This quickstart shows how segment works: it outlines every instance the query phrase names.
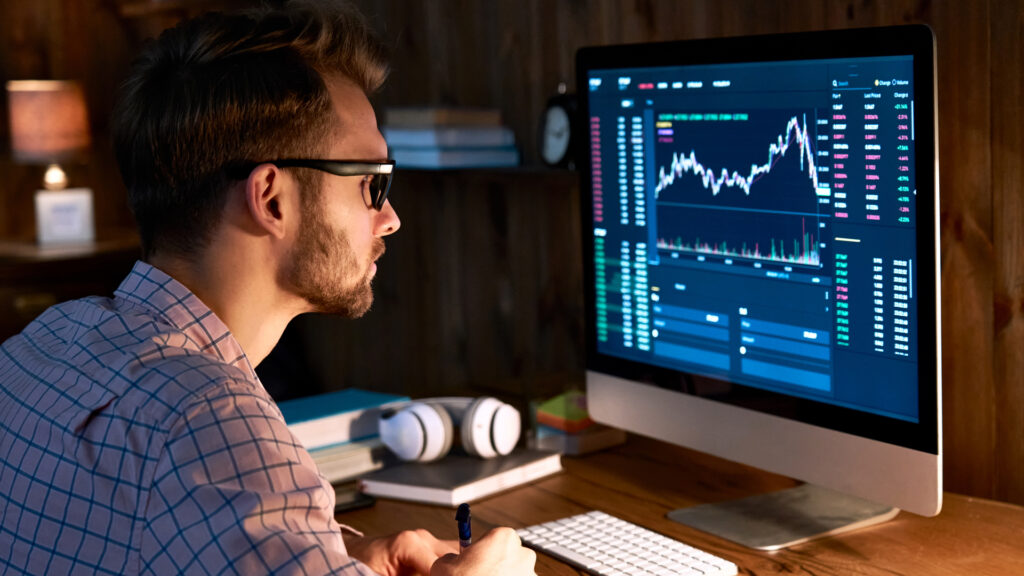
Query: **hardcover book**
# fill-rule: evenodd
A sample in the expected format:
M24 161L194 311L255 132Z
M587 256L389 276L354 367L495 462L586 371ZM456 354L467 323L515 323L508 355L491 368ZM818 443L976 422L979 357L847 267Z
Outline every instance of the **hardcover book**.
M490 459L483 459L453 453L439 461L430 463L409 463L384 469L365 476L359 481L362 492L375 496L435 504L454 507L461 503L468 503L502 491L513 488L558 472L562 469L560 456L557 452L519 449L506 456Z
M383 468L396 460L389 452L378 437L372 437L362 440L357 440L310 450L309 452L320 471L328 481L334 484L353 480L364 474Z
M351 388L328 393L280 402L278 406L289 428L307 450L378 436L378 417L382 409L409 401L409 397Z
M453 107L393 107L385 109L385 117L387 125L419 126L454 125L501 125L501 110L489 108Z
M393 147L446 148L471 147L501 147L514 146L515 138L512 130L504 126L449 126L427 127L401 127L385 126L382 131L389 146Z
M415 147L396 147L391 148L391 156L400 166L408 168L434 169L447 168L473 168L518 166L520 157L518 149L514 146L477 148L467 147L463 148Z
M536 437L533 446L539 449L558 451L566 455L580 455L622 444L626 441L626 434L624 430L596 424L575 433L568 433L563 430L542 425L538 426Z

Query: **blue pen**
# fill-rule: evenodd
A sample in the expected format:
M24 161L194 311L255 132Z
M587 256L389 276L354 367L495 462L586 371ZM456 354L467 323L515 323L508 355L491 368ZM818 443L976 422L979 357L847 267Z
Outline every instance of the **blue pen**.
M471 528L471 519L470 508L468 504L464 503L459 505L456 515L456 519L458 527L460 550L463 550L472 543Z

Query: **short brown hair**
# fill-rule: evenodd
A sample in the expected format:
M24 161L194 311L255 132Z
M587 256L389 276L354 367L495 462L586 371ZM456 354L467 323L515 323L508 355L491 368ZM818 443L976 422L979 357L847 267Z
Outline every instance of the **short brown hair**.
M165 250L181 255L195 255L207 246L220 219L230 181L226 169L235 164L264 161L284 157L318 157L336 124L324 76L340 74L360 85L368 95L378 90L389 71L383 48L359 14L345 5L321 3L232 14L209 13L165 31L140 54L122 88L113 114L113 133L116 156L141 237L144 258Z

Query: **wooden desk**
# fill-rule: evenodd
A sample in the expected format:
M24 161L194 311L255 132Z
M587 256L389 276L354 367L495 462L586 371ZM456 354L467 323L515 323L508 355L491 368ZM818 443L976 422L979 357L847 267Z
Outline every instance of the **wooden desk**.
M498 524L520 528L597 508L736 562L742 574L776 574L995 575L1024 574L1024 507L949 494L945 496L942 514L935 518L923 518L904 512L885 524L771 553L754 551L670 521L664 515L672 509L751 495L794 485L791 480L645 438L632 437L625 446L581 458L563 457L563 473L473 504L474 531L479 534ZM406 528L424 527L441 538L455 539L454 510L382 499L372 508L340 514L338 519L375 537ZM539 553L536 573L543 575L579 574L575 569Z

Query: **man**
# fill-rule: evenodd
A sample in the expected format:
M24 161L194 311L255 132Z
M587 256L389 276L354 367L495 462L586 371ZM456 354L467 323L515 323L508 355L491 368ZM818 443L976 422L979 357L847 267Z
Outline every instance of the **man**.
M141 54L123 88L114 116L115 149L142 239L143 256L111 299L94 297L53 307L0 347L0 573L178 573L507 574L532 573L535 559L509 528L493 530L459 556L454 542L440 541L421 529L378 540L345 536L332 515L334 495L304 448L294 438L252 369L271 351L291 318L310 311L357 317L372 303L371 282L387 236L401 225L387 198L391 165L367 95L381 85L387 72L380 49L358 17L344 10L306 7L241 15L208 15L169 30Z

